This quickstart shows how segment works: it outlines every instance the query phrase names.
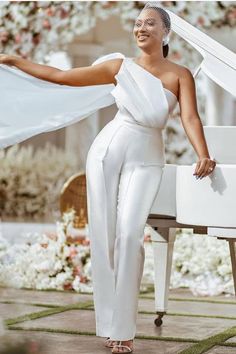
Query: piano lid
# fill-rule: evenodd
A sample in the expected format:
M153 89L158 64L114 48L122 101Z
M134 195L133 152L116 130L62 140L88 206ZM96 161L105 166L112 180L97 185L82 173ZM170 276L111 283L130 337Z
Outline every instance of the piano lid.
M193 46L197 50L198 50L203 57L203 59L197 71L198 72L200 67L205 74L219 85L232 94L236 97L236 54L206 34L190 24L186 21L169 10L166 10L170 16L171 19L172 29L175 32Z

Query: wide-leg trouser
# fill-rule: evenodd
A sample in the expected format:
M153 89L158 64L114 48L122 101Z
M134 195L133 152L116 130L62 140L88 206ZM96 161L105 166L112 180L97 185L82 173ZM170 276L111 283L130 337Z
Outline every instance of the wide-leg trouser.
M86 167L88 217L94 302L96 325L96 335L117 340L127 340L135 337L138 306L138 298L143 270L145 256L144 241L144 229L150 210L158 192L164 167L163 143L160 129L143 126L130 122L119 113L115 118L106 125L96 137L88 153Z

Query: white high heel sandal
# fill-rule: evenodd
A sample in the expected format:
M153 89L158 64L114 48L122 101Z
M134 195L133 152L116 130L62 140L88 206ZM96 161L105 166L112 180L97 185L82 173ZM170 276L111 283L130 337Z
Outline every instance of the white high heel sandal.
M115 344L119 342L120 341L111 340L110 337L107 337L105 341L105 346L109 348L113 348Z
M115 344L113 347L111 352L113 353L129 353L133 352L133 347L132 350L129 346L125 345L122 345L122 343L121 345L122 341L119 341L119 344ZM115 347L116 349L117 347L119 348L123 348L127 349L125 351L123 350L120 352L121 351L116 351Z

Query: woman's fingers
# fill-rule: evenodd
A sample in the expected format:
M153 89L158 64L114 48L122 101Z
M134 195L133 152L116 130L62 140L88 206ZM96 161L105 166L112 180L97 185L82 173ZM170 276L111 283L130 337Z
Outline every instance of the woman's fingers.
M197 161L194 173L193 175L198 175L199 170L201 163L200 159L199 161Z
M212 173L216 165L216 161L208 158L204 158L202 159L201 159L197 162L195 170L193 175L194 175L198 178L203 179L201 178L205 177L211 173Z
M205 166L207 162L208 161L204 158L205 159L201 159L197 162L195 170L194 175L200 176L203 172L205 168Z
M209 159L205 164L203 171L199 174L199 177L200 179L204 177L209 174L210 170L209 170L211 166L211 163Z

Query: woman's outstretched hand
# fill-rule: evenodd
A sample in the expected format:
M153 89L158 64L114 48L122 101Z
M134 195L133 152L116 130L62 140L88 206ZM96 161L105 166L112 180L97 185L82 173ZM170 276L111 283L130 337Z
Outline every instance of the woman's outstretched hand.
M0 54L0 64L11 65L13 65L13 56L5 54Z
M197 161L195 170L193 175L195 175L198 180L198 178L202 179L204 177L205 177L211 173L212 173L216 165L216 161L215 160L210 158L204 157L205 158L201 158Z

